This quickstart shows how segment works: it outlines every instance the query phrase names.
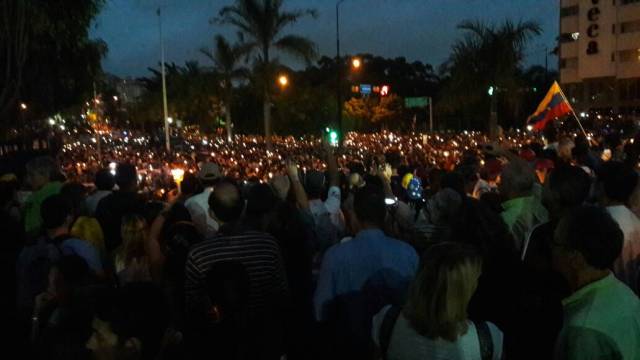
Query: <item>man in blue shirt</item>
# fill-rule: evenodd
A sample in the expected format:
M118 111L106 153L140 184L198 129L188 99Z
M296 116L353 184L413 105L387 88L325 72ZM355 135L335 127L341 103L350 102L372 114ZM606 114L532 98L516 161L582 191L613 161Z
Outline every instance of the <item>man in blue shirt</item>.
M383 189L372 185L367 185L357 192L354 199L355 221L359 230L352 240L333 246L325 253L319 275L317 287L314 298L314 307L316 319L329 325L334 340L347 342L340 344L334 343L334 348L340 349L340 356L354 356L359 357L370 348L369 338L372 317L384 304L402 304L409 283L413 278L418 266L418 257L414 249L408 244L386 236L382 230L386 214L385 199Z

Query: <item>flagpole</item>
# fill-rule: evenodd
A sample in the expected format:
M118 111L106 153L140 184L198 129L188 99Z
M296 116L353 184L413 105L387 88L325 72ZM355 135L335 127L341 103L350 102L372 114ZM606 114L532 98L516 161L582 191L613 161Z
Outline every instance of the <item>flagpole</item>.
M560 93L563 98L571 107L571 112L576 120L583 134L588 141L589 138L575 111L568 100L560 86L557 87L560 89Z

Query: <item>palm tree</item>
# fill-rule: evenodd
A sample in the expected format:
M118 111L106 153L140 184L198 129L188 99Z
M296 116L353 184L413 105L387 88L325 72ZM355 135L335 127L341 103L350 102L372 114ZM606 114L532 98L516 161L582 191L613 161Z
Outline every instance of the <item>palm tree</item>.
M458 25L458 28L465 31L465 36L453 44L452 53L444 66L444 71L447 76L446 96L442 98L453 108L467 107L477 113L478 104L487 104L487 89L491 86L498 88L500 93L509 93L505 100L515 107L514 103L519 101L518 91L521 86L519 79L522 72L522 65L525 55L524 51L529 41L535 36L541 34L541 27L535 22L530 21L515 23L508 20L497 27L480 22L466 21ZM489 123L490 132L496 128L497 124Z
M233 81L246 78L248 77L248 71L245 67L241 66L241 62L248 52L247 46L241 42L237 44L232 45L223 37L218 34L215 38L215 51L213 52L207 49L200 49L201 53L211 60L214 64L215 70L220 78L220 85L223 95L223 110L225 114L225 123L228 141L231 142L233 136L232 132L233 130L231 108L233 93Z
M271 144L271 130L270 91L275 69L277 65L277 59L272 57L272 49L304 60L308 65L317 55L316 45L309 39L296 35L282 35L284 29L306 16L317 17L316 11L310 9L287 11L283 9L283 0L235 0L233 5L223 7L219 13L218 22L234 26L246 40L246 47L256 55L256 68L260 73L263 96L263 108L265 139L269 148Z

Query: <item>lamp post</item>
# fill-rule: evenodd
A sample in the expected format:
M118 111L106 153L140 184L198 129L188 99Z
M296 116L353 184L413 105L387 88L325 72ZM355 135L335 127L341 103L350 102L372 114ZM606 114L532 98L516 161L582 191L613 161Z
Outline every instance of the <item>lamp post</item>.
M336 4L336 43L337 53L336 57L337 73L337 90L336 94L337 104L337 120L339 132L339 136L343 136L342 115L342 95L341 91L342 79L342 65L340 51L340 42L339 13L340 5L346 0L339 0Z
M161 59L161 71L162 85L163 107L164 122L165 140L165 145L167 153L171 152L170 151L170 137L168 117L167 97L166 90L165 62L165 55L163 35L162 28L162 19L161 8L159 7L157 11L157 14L159 18L159 33L160 37Z

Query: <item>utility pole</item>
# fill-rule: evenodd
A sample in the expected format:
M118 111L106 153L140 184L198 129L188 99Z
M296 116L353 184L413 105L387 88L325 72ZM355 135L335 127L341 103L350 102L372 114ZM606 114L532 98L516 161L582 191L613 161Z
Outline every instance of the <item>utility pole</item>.
M336 45L337 51L336 55L337 77L337 90L336 94L337 104L337 120L339 132L339 137L344 138L343 130L342 117L342 95L341 91L342 83L342 67L343 65L341 60L340 47L339 9L339 6L346 0L339 0L336 4ZM340 144L342 144L342 139L340 139Z
M166 90L165 62L165 53L163 36L162 25L162 19L161 8L159 7L157 11L157 14L159 18L159 33L160 37L161 59L161 71L162 85L163 107L164 122L165 140L165 145L167 153L171 152L170 151L170 135L168 117L167 97Z
M95 81L93 83L93 99L94 111L96 118L96 123L95 125L98 129L96 138L97 148L97 155L98 161L100 164L102 159L101 152L101 134L99 118L97 93Z

